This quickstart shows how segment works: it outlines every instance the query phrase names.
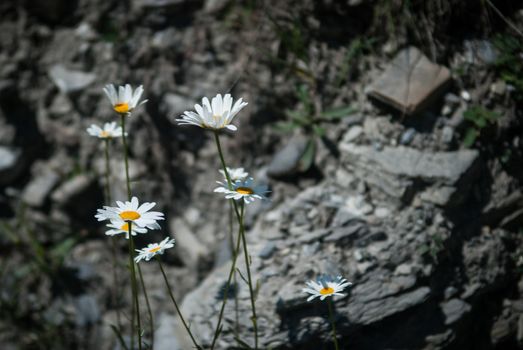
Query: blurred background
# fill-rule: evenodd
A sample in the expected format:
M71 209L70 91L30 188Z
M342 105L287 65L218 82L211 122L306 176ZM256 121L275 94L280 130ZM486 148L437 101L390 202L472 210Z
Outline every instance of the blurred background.
M523 4L516 0L243 0L2 0L0 4L0 349L120 349L110 325L116 325L116 310L123 312L123 324L127 322L130 294L126 269L126 241L118 241L120 285L113 285L111 244L94 215L104 203L104 170L103 143L85 133L88 126L118 120L102 90L105 83L143 85L148 102L128 119L133 194L167 214L161 230L137 237L138 248L171 234L177 245L162 257L170 280L197 337L205 344L212 336L230 260L228 214L225 199L212 192L220 178L218 157L212 135L197 127L177 126L173 120L205 97L228 92L250 103L235 119L236 132L221 135L226 159L230 167L244 167L258 183L270 185L270 200L247 205L247 236L251 249L254 277L259 283L258 304L261 349L332 349L326 306L321 303L307 303L301 290L305 281L322 273L339 274L355 284L346 298L335 299L339 338L345 349L523 349L523 195L522 190ZM191 349L178 323L156 263L141 263L155 319L155 349ZM112 199L126 199L121 143L111 142ZM249 290L240 279L236 287L242 339L251 342ZM234 337L234 303L230 301L218 349L241 349Z

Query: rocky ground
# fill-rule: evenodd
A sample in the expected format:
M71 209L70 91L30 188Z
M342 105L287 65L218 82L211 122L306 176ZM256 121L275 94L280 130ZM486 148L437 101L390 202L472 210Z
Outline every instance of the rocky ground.
M523 11L516 1L445 1L402 4L386 0L314 1L150 0L106 1L102 0L2 1L0 9L0 336L1 349L119 349L110 325L117 322L116 308L129 309L127 280L118 285L122 300L114 304L110 241L93 215L103 203L103 145L84 131L91 124L115 120L102 89L106 83L144 85L147 104L129 120L132 191L144 201L155 201L167 217L162 230L139 237L137 246L156 241L171 233L176 239L176 248L163 257L170 280L199 341L210 343L230 262L228 210L223 199L213 192L220 162L211 136L198 128L177 126L173 120L204 97L227 92L250 102L235 121L239 131L222 135L228 165L247 169L259 182L271 186L270 201L253 203L247 207L247 226L253 273L260 286L257 299L261 349L331 349L326 306L319 302L308 303L302 291L305 281L323 273L341 274L354 284L347 297L336 299L335 308L340 341L346 349L517 349L523 347L522 143L523 65L522 37ZM176 317L156 264L141 264L155 317L155 349L191 349ZM248 288L239 280L237 288L240 339L252 343ZM112 198L125 199L125 177L119 142L112 143ZM241 349L235 338L235 302L229 301L219 349ZM126 248L123 241L117 248L123 277Z

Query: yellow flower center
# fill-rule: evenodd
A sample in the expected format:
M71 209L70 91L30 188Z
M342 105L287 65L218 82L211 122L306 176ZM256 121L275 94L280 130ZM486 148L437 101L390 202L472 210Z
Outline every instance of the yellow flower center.
M138 212L134 211L124 211L119 214L120 218L126 221L131 221L139 219L141 216Z
M323 288L318 292L322 295L329 295L334 293L334 289L331 287L325 287Z
M244 195L250 195L254 194L254 192L251 188L247 187L238 187L236 190L236 192Z
M161 246L160 246L153 248L149 250L150 253L154 253L159 251L161 248Z
M128 113L130 109L128 103L118 103L114 105L114 110L118 113L122 114L124 113Z
M127 222L123 224L120 228L122 230L128 232L129 228L129 224Z
M109 132L105 131L101 131L100 136L100 137L105 138L111 137L111 134Z

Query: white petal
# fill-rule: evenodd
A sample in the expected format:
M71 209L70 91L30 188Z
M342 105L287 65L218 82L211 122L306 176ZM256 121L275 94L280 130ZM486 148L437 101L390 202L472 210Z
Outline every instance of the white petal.
M126 101L124 99L125 95L125 90L124 86L119 86L118 90L118 94L117 103L121 103Z
M123 102L130 103L132 99L132 89L130 85L131 84L126 84L125 87L125 93Z

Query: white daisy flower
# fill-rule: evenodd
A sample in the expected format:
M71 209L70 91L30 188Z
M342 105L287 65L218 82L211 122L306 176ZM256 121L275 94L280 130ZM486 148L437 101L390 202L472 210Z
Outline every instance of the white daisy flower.
M119 86L118 93L114 84L108 84L103 89L110 101L113 107L114 111L120 114L126 114L131 113L134 109L147 102L147 100L144 100L138 103L142 94L144 90L142 85L141 85L133 91L131 85L127 84L124 86Z
M119 219L114 219L106 226L111 229L104 233L109 236L113 236L117 235L124 234L126 239L129 239L129 222ZM131 225L131 232L132 236L136 236L139 233L143 234L147 232L147 229L140 227L136 225Z
M97 137L103 139L108 139L122 136L122 127L118 126L116 122L109 123L105 123L102 130L98 125L92 124L86 131L92 136Z
M232 168L226 167L227 171L232 182L240 181L243 180L249 176L248 172L244 172L244 168ZM224 171L220 169L219 172L221 173L225 180L226 180L226 176Z
M149 261L153 257L158 254L162 254L167 249L174 247L175 239L170 239L170 237L167 237L159 243L155 243L149 244L146 248L140 249L135 250L139 253L135 258L135 262L138 263L142 260Z
M345 279L340 276L334 278L330 276L322 276L316 280L318 281L313 281L313 280L306 282L308 288L305 288L301 291L311 294L306 301L310 301L318 297L322 300L330 296L345 296L345 294L341 293L345 288L353 285Z
M230 199L232 198L236 200L243 199L245 202L247 204L257 199L267 200L266 194L268 193L267 186L263 185L253 186L253 179L254 178L250 177L244 180L239 180L235 181L232 185L232 189L229 188L227 183L216 181L220 186L215 189L214 188L214 192L221 193L225 193L225 198Z
M217 130L224 128L234 131L238 128L231 124L232 120L239 111L245 107L248 103L244 102L241 97L233 106L233 99L229 93L222 97L221 93L212 98L212 99L211 103L207 97L202 98L202 105L197 104L194 106L196 113L192 111L185 111L181 117L176 119L180 125L195 125L203 128Z
M98 209L95 216L99 221L108 220L116 220L131 221L134 227L136 225L142 228L157 229L159 226L157 222L159 220L164 220L164 213L149 210L157 204L154 202L146 202L141 205L140 206L137 197L133 197L130 202L128 201L124 202L116 201L117 207L112 207L106 206L102 209Z

